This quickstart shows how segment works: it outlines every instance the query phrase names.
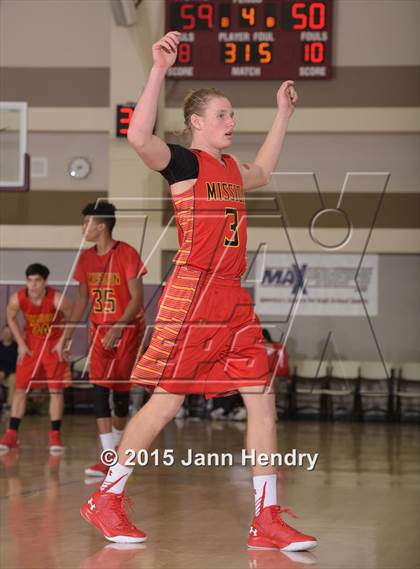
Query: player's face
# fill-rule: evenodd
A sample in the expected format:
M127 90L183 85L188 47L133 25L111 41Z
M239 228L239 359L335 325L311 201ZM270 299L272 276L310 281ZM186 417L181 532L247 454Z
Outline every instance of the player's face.
M202 133L205 137L209 145L218 149L223 149L229 147L232 142L233 129L235 125L234 114L230 101L226 98L222 97L213 97L208 103L200 122Z
M45 293L47 285L47 280L43 279L40 275L29 275L26 280L26 284L28 291L30 297L36 299L42 297Z
M101 233L101 227L104 224L99 223L91 216L85 216L82 228L83 235L86 240L90 242L96 242L99 240Z

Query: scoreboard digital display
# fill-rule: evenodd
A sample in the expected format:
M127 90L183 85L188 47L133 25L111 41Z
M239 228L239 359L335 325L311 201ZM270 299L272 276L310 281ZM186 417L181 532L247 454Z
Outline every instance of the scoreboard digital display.
M118 104L116 108L116 137L121 138L126 138L129 126L136 104L134 103L128 103L126 104Z
M177 61L167 74L168 78L211 80L242 79L331 79L331 56L332 0L208 0L166 0L166 31L174 30L181 32Z

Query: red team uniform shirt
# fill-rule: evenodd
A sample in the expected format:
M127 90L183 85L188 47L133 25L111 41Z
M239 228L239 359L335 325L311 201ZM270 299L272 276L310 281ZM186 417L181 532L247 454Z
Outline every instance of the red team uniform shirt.
M91 343L89 355L89 378L91 382L122 391L128 390L130 386L128 382L144 332L144 324L143 307L131 323L124 329L118 346L108 350L103 349L102 341L110 326L121 318L131 298L128 286L128 281L138 278L148 273L137 251L127 243L117 240L109 252L104 255L98 255L95 246L83 252L80 257L74 273L74 279L87 285L91 304L89 318L91 325L90 329Z
M30 299L26 288L21 289L18 293L18 300L25 322L25 341L28 347L34 346L47 340L50 342L57 342L62 333L62 329L51 325L58 324L63 321L63 314L55 309L55 298L57 291L51 287L47 287L45 295L40 305L35 305Z
M145 275L147 271L143 264L139 255L135 249L126 243L117 241L109 252L104 255L98 255L95 247L88 249L82 253L75 270L74 279L87 285L92 306L89 318L93 324L113 323L119 320L131 298L128 286L128 281ZM137 315L138 319L143 316L142 311Z
M246 268L246 247L247 235L245 202L241 175L234 159L228 155L223 155L224 167L210 154L195 151L199 164L199 176L195 185L180 196L176 196L173 201L178 231L179 249L174 259L176 265L186 265L234 279L240 278Z
M204 393L207 398L237 392L238 387L259 386L264 387L270 380L267 356L258 317L254 313L252 300L248 292L241 287L240 278L246 268L246 210L242 177L236 162L230 155L222 155L222 163L205 151L192 150L198 161L198 176L194 185L182 194L172 197L178 231L179 249L174 259L175 269L167 283L159 303L159 310L149 347L137 363L132 375L134 382L150 387L159 386L171 393Z
M30 387L42 387L46 384L51 388L63 388L63 380L69 380L69 365L60 361L56 353L52 351L63 331L59 324L63 322L63 314L55 309L55 298L57 291L53 288L47 287L45 295L40 305L36 305L30 300L26 287L17 292L18 302L25 321L25 342L33 355L25 355L22 361L16 365L16 387L22 389Z

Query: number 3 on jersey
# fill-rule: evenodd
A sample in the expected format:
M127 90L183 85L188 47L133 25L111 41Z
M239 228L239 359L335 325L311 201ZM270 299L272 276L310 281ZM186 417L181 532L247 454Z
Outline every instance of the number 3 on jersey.
M93 311L96 313L115 313L116 309L115 299L114 294L113 288L106 288L102 289L100 288L96 288L92 290L94 296Z
M233 220L230 225L230 229L232 233L229 237L225 237L224 242L224 247L239 247L238 222L238 212L236 208L225 208L225 216Z

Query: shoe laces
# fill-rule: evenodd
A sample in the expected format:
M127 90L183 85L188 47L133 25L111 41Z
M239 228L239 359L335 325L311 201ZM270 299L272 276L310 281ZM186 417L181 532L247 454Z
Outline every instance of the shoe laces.
M126 503L127 504L133 512L134 500L125 494L124 495L123 493L121 503L122 501L122 507L124 507Z
M272 508L272 512L273 518L275 517L283 526L290 527L282 518L280 514L285 513L296 519L299 517L290 509L288 508L283 508L279 506L273 506Z
M127 516L125 508L126 503L132 511L134 503L130 497L125 494L119 494L121 495L114 494L115 498L111 502L109 506L110 509L119 515L120 519L122 518L124 523L129 525L132 528L136 529L134 525L130 521Z

